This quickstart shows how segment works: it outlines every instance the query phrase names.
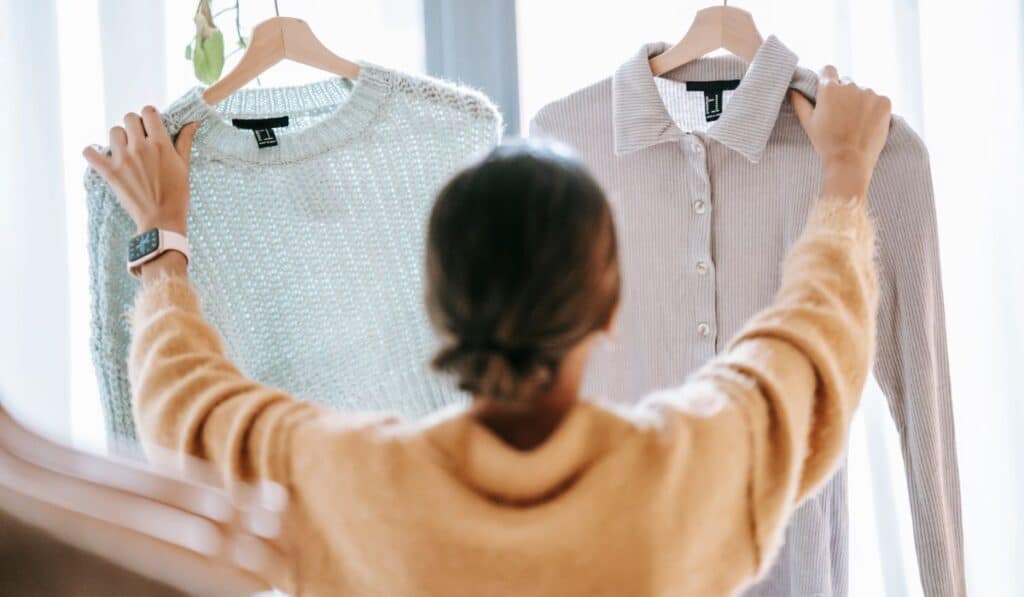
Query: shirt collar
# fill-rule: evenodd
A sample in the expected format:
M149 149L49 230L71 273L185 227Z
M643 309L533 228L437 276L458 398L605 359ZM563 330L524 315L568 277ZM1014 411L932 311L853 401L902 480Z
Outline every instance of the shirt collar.
M743 78L719 118L707 129L707 136L738 152L752 162L759 162L772 130L787 89L793 86L813 99L816 89L816 79L810 71L797 68L798 57L772 34L763 43L748 66L741 58L730 56L706 57L681 66L666 76L676 81ZM624 155L659 143L676 140L683 134L672 120L658 91L648 64L649 58L667 50L670 45L660 42L645 45L629 60L618 68L613 77L613 110L615 151L617 155Z

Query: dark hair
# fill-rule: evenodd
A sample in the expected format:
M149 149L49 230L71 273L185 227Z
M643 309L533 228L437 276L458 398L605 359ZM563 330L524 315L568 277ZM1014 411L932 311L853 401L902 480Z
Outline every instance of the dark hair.
M442 336L443 345L432 362L436 369L454 374L461 389L493 400L528 401L549 387L566 353L583 339L609 323L619 299L620 281L615 233L610 208L602 190L578 160L561 147L531 143L500 145L481 161L461 171L441 190L431 213L428 231L426 301L431 320Z

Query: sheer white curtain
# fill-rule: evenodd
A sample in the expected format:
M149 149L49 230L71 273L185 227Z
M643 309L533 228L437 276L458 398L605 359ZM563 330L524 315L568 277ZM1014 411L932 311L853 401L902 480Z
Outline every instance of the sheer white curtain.
M32 423L58 434L72 434L87 445L102 445L102 418L89 351L89 308L84 195L81 182L84 166L79 150L89 143L105 143L108 127L118 116L147 102L164 102L163 2L147 0L128 2L112 0L11 1L4 2L1 75L10 104L5 110L10 128L0 162L2 197L0 201L4 244L0 273L14 291L0 293L0 362L0 387L4 387L8 403Z
M921 133L930 149L938 209L963 500L968 581L972 595L1004 597L1024 595L1024 438L1024 379L1014 371L1024 360L1024 206L1024 70L1020 0L977 0L969 4L919 0L733 0L753 13L763 33L775 33L810 66L829 62L893 97L895 108ZM0 150L0 387L8 404L40 425L93 444L102 437L102 424L89 352L88 289L81 146L104 141L109 125L144 103L164 104L195 83L182 52L191 34L191 2L145 0L1 0L0 5L0 113L6 134ZM634 0L626 4L571 0L518 0L519 72L524 123L542 104L608 75L644 41L678 39L704 1ZM920 595L899 445L882 396L873 390L865 399L851 442L851 595ZM357 3L280 0L282 12L307 18L329 47L341 53L413 71L424 70L421 0L380 0ZM301 83L323 75L302 67L279 67L262 80L265 85ZM274 12L272 0L242 1L243 30ZM230 21L220 21L230 45Z
M68 305L63 165L61 129L59 64L57 48L56 8L53 2L6 2L0 10L0 76L4 86L0 108L6 132L0 146L0 308L0 391L12 399L13 409L56 434L68 431Z

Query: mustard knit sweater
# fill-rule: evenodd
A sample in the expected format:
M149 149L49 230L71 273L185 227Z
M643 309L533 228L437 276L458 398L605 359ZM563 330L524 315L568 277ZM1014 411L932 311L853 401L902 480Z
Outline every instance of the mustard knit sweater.
M392 596L525 595L565 596L732 595L766 569L779 545L788 514L830 474L844 450L847 429L871 363L877 286L873 255L873 229L863 204L825 197L810 216L806 230L786 259L782 286L773 305L755 317L722 354L697 372L684 386L654 394L635 406L610 408L585 400L573 408L547 442L527 453L509 447L474 419L465 406L455 406L413 424L385 414L336 413L249 380L226 358L221 338L202 316L197 296L185 278L165 278L141 289L134 310L130 372L137 423L144 440L209 459L230 476L273 479L291 489L290 521L295 534L294 595Z

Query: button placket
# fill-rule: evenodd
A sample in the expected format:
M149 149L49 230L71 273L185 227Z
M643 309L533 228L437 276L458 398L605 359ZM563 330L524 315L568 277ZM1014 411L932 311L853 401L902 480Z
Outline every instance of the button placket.
M687 310L695 318L689 324L694 344L693 357L702 362L714 357L716 348L716 288L714 267L709 257L712 253L711 202L710 183L707 161L706 149L697 136L684 140L683 149L692 174L691 194L689 208L690 233L687 245L687 256L692 269L688 277L690 288L689 294L693 303Z

